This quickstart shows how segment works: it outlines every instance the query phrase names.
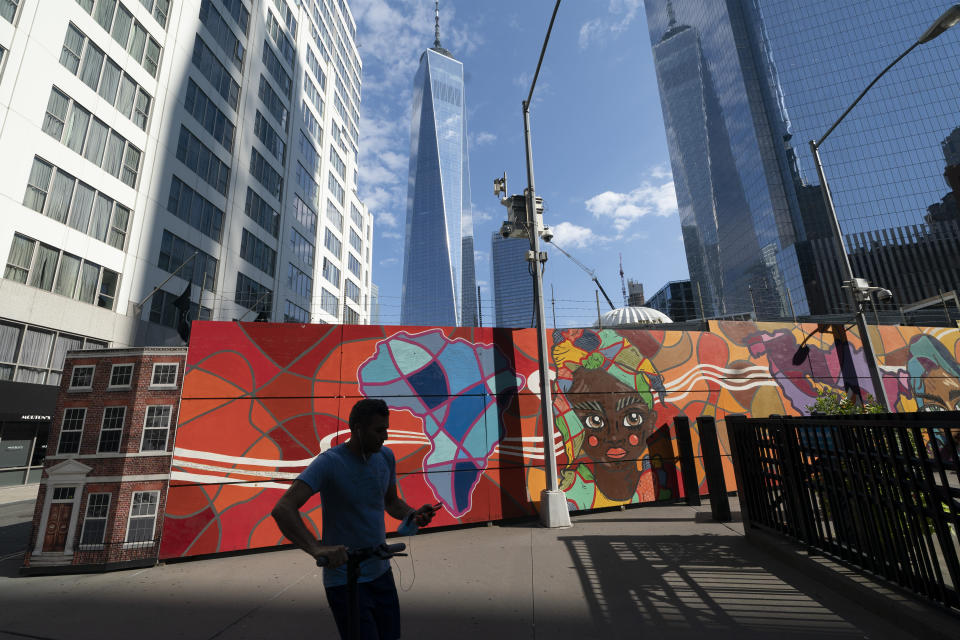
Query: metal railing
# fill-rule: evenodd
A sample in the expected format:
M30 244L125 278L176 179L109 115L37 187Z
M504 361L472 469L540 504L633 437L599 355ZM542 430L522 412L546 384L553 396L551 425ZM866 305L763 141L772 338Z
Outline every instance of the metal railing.
M892 581L913 592L960 610L960 544L957 539L960 528L960 411L947 412L853 416L778 417L748 419L742 415L726 417L745 528L757 527L788 536L803 544Z
M158 556L160 539L135 542L127 542L119 541L93 545L81 545L74 551L72 564L94 567L134 562L138 563L151 561L155 562Z

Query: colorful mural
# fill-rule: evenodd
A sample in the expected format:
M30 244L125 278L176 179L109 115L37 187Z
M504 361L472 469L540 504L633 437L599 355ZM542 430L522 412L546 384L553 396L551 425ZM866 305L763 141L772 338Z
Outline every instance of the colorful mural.
M534 515L545 480L536 335L532 329L440 328L197 322L193 328L181 403L161 549L162 559L278 545L284 541L268 513L282 492L315 455L349 438L346 415L360 397L382 397L392 409L388 444L397 456L399 493L411 504L442 503L438 526ZM805 413L823 387L862 395L874 393L858 337L838 326L718 322L704 332L572 329L552 331L550 378L559 480L573 510L682 498L672 427L676 415L716 417L724 454L728 451L723 418L730 413L757 415ZM952 409L960 404L960 330L882 327L872 334L890 404L897 411ZM317 498L304 507L308 522L319 532L321 524ZM732 464L725 460L728 489L734 490ZM698 461L697 474L705 494L704 471ZM699 453L699 439L693 428L694 449ZM388 532L399 524L388 520Z

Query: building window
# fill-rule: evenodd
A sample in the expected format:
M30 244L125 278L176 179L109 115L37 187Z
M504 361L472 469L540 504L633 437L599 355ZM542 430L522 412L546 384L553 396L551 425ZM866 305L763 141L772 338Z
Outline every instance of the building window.
M332 201L328 199L326 210L326 216L330 222L332 222L334 226L337 230L342 232L343 228L344 219L343 215Z
M124 423L126 407L121 406L119 407L106 407L104 410L98 446L99 453L119 451Z
M0 16L9 22L13 23L16 15L20 0L0 0Z
M347 298L356 303L359 303L360 299L360 290L357 284L355 284L351 279L346 279L344 287L344 293Z
M226 114L219 109L216 105L196 83L193 79L189 77L184 104L185 108L208 132L218 142L229 152L232 152L235 131L235 127Z
M256 267L271 277L275 276L276 255L276 251L254 235L245 228L242 231L240 252L240 256L250 264Z
M218 57L206 44L199 35L196 35L192 60L194 65L234 110L238 108L239 86L233 79L229 71L219 61Z
M165 451L167 447L167 437L169 430L172 407L168 405L162 406L148 406L145 415L141 451Z
M303 99L301 111L305 126L308 132L316 139L318 143L322 145L323 142L322 129L318 121L309 108L308 108L306 100Z
M283 178L256 149L251 149L250 174L254 177L266 188L269 193L279 200L282 200Z
M151 299L151 307L149 321L176 329L178 320L178 310L174 305L179 295L160 290ZM212 316L212 310L191 301L187 316L192 319L209 320Z
M272 12L268 12L268 18L267 25L269 34L273 40L281 54L291 67L294 63L295 51L292 43L285 33L281 29L279 24Z
M362 269L361 264L358 258L353 255L352 253L348 253L348 269L358 278L362 278L361 273Z
M313 279L306 273L302 271L292 264L288 264L288 274L287 285L289 290L293 293L308 300L312 298L312 293Z
M326 279L338 289L340 286L340 270L329 259L324 258L322 274L325 279Z
M283 99L275 92L265 77L261 74L258 93L260 100L277 121L283 130L287 131L289 113Z
M75 390L87 390L92 389L92 382L95 370L95 366L91 365L79 365L73 367L70 384L70 389Z
M302 163L297 162L296 179L300 190L308 201L314 206L318 204L319 191L319 187L315 180L311 177L309 170L306 169Z
M193 227L217 242L221 242L224 216L224 212L187 185L175 175L172 175L167 209L176 216Z
M295 195L293 199L293 211L294 217L300 225L312 235L316 233L317 227L317 215L302 199Z
M273 128L258 109L255 116L255 126L254 130L255 134L274 157L279 160L282 166L285 165L285 153L286 145L282 138Z
M94 11L93 2L86 0L77 1L113 38L119 44L140 64L146 69L151 76L156 77L160 54L160 46L148 33L147 29L138 21L134 19L132 14L122 3L118 5L115 0L98 0ZM141 2L148 2L151 0L141 0Z
M328 187L330 191L338 202L342 208L345 202L345 190L332 172L328 172Z
M210 0L202 0L199 14L200 20L208 29L222 50L238 69L242 69L242 65L245 51L243 46L232 30Z
M86 408L66 408L64 412L57 451L58 454L75 454L79 452L86 412Z
M43 130L52 137L131 187L136 187L142 152L97 118L92 118L91 113L65 94L53 87L44 118Z
M15 234L5 272L5 277L33 287L63 295L112 310L119 279L119 274L46 245L25 237Z
M324 288L322 288L321 297L321 308L332 316L338 317L339 302L338 297Z
M58 168L35 156L23 204L55 220L119 249L124 247L131 210Z
M70 351L83 349L86 341L82 336L76 336L64 333L57 334L34 327L15 323L0 322L0 380L6 380L39 384L59 385L66 354ZM104 348L105 344L87 338L86 349Z
M152 97L127 74L122 71L122 66L99 49L88 42L87 36L70 23L68 28L60 58L61 64L83 81L140 128L145 130L152 101ZM133 109L136 100L136 113ZM81 56L84 60L81 66Z
M284 317L284 322L290 322L306 324L310 322L310 315L308 311L288 300L287 299Z
M109 385L110 388L114 388L118 387L129 388L131 385L133 368L133 364L112 364Z
M256 222L262 228L268 232L274 237L278 237L280 217L278 213L248 185L245 206L245 211L246 215Z
M235 300L236 304L255 311L270 313L272 309L272 291L254 280L246 276L242 273L238 272L235 294Z
M175 387L177 382L178 367L178 363L154 363L152 371L151 382L150 387Z
M324 244L327 249L336 256L338 260L341 258L342 243L336 236L331 229L325 229L325 239Z
M331 145L330 150L330 161L333 166L342 179L346 180L346 165L337 152L335 148Z
M176 152L176 157L207 183L214 187L221 195L226 195L230 176L230 167L225 163L185 127L181 125Z
M153 541L155 523L159 499L159 491L146 491L144 492L134 492L131 501L131 508L127 528L126 543L152 543Z
M190 260L189 264L178 273L179 277L189 281L204 289L215 292L218 262L215 258L168 231L164 230L162 235L160 251L157 266L171 274Z
M344 324L359 324L359 313L353 309L348 306L345 306L344 311L344 316L343 320Z
M80 549L93 549L102 548L104 540L111 496L109 493L93 493L88 495L85 517L84 518L80 544Z
M290 76L284 69L280 60L273 52L269 45L267 40L264 40L262 60L269 73L276 80L280 87L282 92L289 98L292 90L292 80Z

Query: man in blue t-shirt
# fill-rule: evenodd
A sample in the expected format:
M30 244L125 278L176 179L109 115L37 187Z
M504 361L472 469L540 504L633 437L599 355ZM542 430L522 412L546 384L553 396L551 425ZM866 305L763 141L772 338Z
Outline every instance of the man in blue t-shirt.
M420 527L428 525L436 510L430 504L414 510L399 497L396 490L395 457L391 450L383 446L387 438L389 408L382 399L362 399L354 405L349 416L350 440L317 456L278 501L271 513L284 536L316 559L326 558L328 563L323 576L326 595L342 638L347 638L349 611L346 564L348 547L355 549L374 547L385 542L384 511L400 521L410 518ZM399 601L389 561L375 557L360 565L358 590L361 620L355 621L362 637L379 640L400 638ZM304 523L299 510L316 493L320 493L322 513L322 540L317 540Z

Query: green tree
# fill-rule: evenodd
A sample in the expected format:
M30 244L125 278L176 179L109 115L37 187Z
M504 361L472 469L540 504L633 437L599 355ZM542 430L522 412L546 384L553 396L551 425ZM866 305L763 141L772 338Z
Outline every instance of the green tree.
M865 401L852 392L846 393L827 388L821 388L814 403L806 408L809 412L827 415L877 414L886 412L883 406L876 402L872 395L866 394Z

